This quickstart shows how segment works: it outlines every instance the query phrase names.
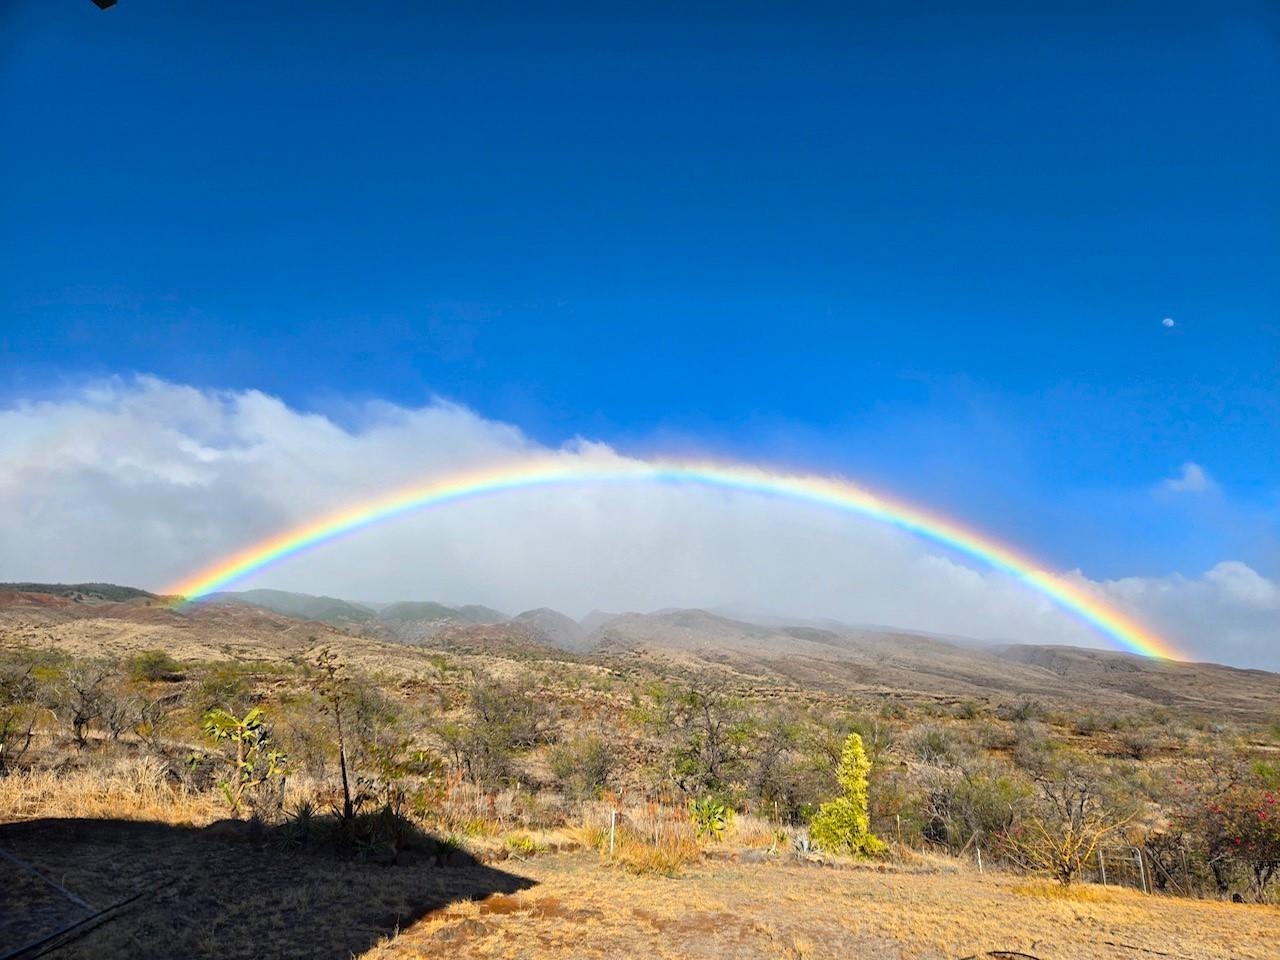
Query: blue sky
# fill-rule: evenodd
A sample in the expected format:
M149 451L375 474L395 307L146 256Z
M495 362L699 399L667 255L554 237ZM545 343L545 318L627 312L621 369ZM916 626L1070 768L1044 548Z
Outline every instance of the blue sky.
M445 396L553 445L580 434L634 453L690 450L848 474L953 513L1057 563L1096 576L1195 574L1225 558L1280 574L1280 177L1280 12L1266 2L1130 4L854 4L608 5L619 13L480 4L464 16L429 3L183 4L127 0L102 13L86 0L14 0L0 12L0 400L53 397L100 376L146 372L196 387L257 389L343 420L372 397L410 407ZM1212 478L1197 491L1160 487L1192 461Z

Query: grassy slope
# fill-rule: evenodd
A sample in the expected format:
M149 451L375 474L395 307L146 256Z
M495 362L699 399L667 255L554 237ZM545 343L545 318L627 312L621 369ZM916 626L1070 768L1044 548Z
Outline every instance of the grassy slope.
M18 592L42 594L69 598L80 597L117 602L138 599L159 599L157 595L137 588L104 583L55 584L41 583L0 583L0 592Z

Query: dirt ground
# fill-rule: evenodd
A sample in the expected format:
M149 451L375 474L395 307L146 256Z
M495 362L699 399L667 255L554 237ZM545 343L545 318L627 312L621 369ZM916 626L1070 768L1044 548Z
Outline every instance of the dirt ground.
M52 955L61 958L296 958L394 960L443 957L558 958L644 957L689 958L947 958L1024 955L1044 960L1139 958L1274 960L1280 955L1280 908L1146 896L1132 891L1083 885L1064 898L1054 885L1003 874L922 866L824 866L785 860L758 862L707 859L676 878L632 875L584 851L506 860L499 868L465 861L446 867L427 857L397 865L357 862L321 853L287 850L230 825L195 828L105 820L42 820L0 826L0 846L99 909L141 890L144 896L103 925ZM0 948L11 948L87 915L86 911L7 861L0 860Z

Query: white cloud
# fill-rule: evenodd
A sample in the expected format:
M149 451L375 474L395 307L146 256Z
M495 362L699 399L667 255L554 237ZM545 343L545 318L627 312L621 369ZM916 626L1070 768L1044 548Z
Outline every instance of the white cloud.
M731 605L812 618L826 617L994 639L1100 645L1097 634L1007 576L968 564L897 529L811 506L743 493L669 485L603 485L524 490L415 513L294 557L244 583L369 600L424 598L487 603L512 612L546 604L578 616L594 607L612 610ZM143 378L108 381L57 402L24 403L0 411L0 580L107 580L160 589L263 536L373 495L470 468L551 456L573 461L623 459L607 445L578 440L551 451L514 429L443 401L414 410L373 402L357 411L358 428L343 428L324 416L296 411L260 392L214 392ZM1241 563L1224 562L1199 577L1133 578L1080 584L1145 619L1195 657L1280 668L1275 629L1280 620L1280 586ZM1178 482L1207 475L1189 463Z
M1210 491L1216 488L1216 484L1203 467L1194 462L1188 461L1182 465L1177 475L1166 479L1159 485L1161 490L1176 493L1202 493Z
M1239 561L1223 561L1196 579L1178 575L1162 578L1125 578L1104 584L1106 593L1137 611L1166 637L1185 638L1183 648L1200 659L1276 669L1280 667L1280 586Z

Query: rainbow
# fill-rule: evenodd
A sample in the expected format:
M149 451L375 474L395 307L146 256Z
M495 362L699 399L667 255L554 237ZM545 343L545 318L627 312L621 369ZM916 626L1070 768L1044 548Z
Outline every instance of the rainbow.
M751 466L700 462L613 460L591 463L578 458L547 458L451 475L374 498L286 530L251 545L172 585L166 592L184 603L223 589L306 550L410 512L513 491L586 484L651 483L700 486L777 497L814 504L881 521L950 548L1015 578L1097 631L1120 648L1146 657L1185 659L1176 648L1147 627L1063 577L1051 573L1007 546L954 522L839 479L807 475L782 475Z

